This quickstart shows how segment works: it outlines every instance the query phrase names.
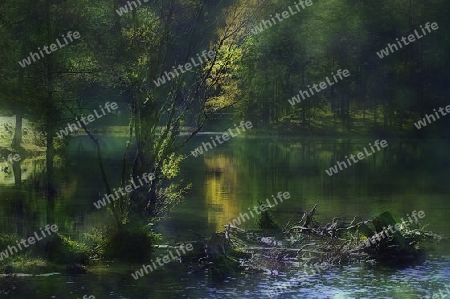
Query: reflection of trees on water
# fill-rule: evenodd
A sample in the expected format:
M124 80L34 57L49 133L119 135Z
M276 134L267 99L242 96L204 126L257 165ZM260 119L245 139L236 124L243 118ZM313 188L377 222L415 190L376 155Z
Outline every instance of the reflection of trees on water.
M12 168L13 168L14 178L15 186L18 188L20 188L21 184L22 172L22 170L20 162L21 161L13 163Z
M39 210L39 206L36 201L36 196L30 196L30 192L26 190L21 190L14 187L7 187L2 190L2 195L1 210L3 214L0 218L2 220L1 231L3 233L7 232L24 236L31 233L33 227L38 220Z
M243 142L235 143L233 147L233 154L243 158L239 160L242 175L249 178L257 176L267 182L267 186L275 183L279 186L284 184L286 190L296 190L305 198L310 198L316 196L331 196L347 194L351 196L363 196L367 194L378 194L382 192L403 192L411 190L411 180L414 174L418 177L423 177L424 170L432 175L436 181L442 181L443 177L439 175L445 166L440 161L445 161L446 147L442 142L433 143L418 141L395 140L391 138L375 138L337 140L333 138L325 138L317 139L283 138L270 140L257 138ZM340 161L346 161L346 157L364 151L364 146L371 153L369 143L373 144L376 139L388 141L388 146L347 167L330 177L325 171ZM255 193L269 193L273 190L259 186ZM434 171L441 168L441 171Z
M48 215L54 213L48 210L55 208L50 206L46 195L47 185L46 161L44 157L40 156L26 159L13 163L8 174L0 172L0 186L3 185L0 190L1 197L0 206L0 233L16 234L23 237L30 235L40 226L44 223L48 223ZM66 200L75 196L77 187L77 181L67 176L56 176L62 179L57 182L54 195L55 199ZM67 210L67 215L62 213L64 221L63 222L70 233L78 230L84 225L84 215L79 213L75 215L72 212L74 208L69 205L63 205L63 209ZM61 165L61 159L55 159L55 169L59 174Z

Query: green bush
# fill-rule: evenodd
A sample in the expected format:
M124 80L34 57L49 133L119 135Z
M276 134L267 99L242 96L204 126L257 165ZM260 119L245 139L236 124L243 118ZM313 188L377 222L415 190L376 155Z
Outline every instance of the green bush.
M49 261L59 264L81 264L85 265L89 264L89 249L87 245L81 242L72 240L56 232L43 246L38 246L39 250L43 253L48 260Z
M126 225L120 230L111 234L109 238L105 241L104 256L107 259L112 259L127 262L140 262L149 260L153 250L153 245L160 239L159 235L153 233L144 227L135 225L135 226Z

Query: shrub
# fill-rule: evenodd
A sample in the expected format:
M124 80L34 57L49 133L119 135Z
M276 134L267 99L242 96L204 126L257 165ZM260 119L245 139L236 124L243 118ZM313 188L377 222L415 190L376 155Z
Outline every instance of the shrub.
M126 225L121 229L111 234L111 236L105 241L104 257L108 259L113 259L126 262L140 262L149 260L153 250L153 245L160 239L159 235L155 234L144 227L136 225Z
M87 245L81 242L72 240L71 239L60 234L56 233L42 246L38 245L38 249L44 254L49 261L60 264L74 264L72 263L85 264L83 265L89 264L89 249Z

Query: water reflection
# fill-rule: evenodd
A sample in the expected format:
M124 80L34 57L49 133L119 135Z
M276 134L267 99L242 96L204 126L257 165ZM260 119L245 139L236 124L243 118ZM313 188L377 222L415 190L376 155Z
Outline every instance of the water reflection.
M238 205L236 205L236 188L239 184L238 173L235 165L233 165L232 160L224 155L213 156L205 158L204 162L206 170L204 197L208 223L210 226L215 226L215 230L219 231L223 230L223 226L231 220L239 215L240 211Z
M271 138L237 139L207 152L202 157L187 159L183 162L182 176L194 184L184 203L178 207L170 217L158 225L158 229L180 241L194 239L189 229L207 235L223 229L223 225L262 200L279 191L289 191L292 198L275 207L275 220L282 224L289 220L295 221L315 204L319 204L318 219L325 222L336 216L352 218L355 214L367 219L388 209L397 219L414 210L423 210L426 214L427 229L448 235L450 231L447 222L450 205L448 201L450 168L447 145L443 142L390 141L387 148L330 177L324 171L345 156L359 151L372 140L328 140ZM49 277L25 277L7 281L0 279L0 291L5 290L17 297L39 295L43 297L77 298L90 293L99 298L170 298L174 296L181 298L262 298L280 284L289 282L292 286L278 298L415 298L426 295L443 287L450 276L449 245L442 244L427 251L434 255L423 265L395 271L357 265L330 269L321 274L301 279L297 273L281 273L277 276L260 274L231 278L222 284L212 284L205 273L186 276L187 271L177 264L170 265L136 283L131 279L129 266L112 263L93 269L94 273L80 276L56 275ZM97 212L92 204L102 187L99 176L95 147L82 135L69 145L67 158L55 159L56 201L56 223L61 231L74 237L80 236L92 227L100 227L106 223L107 211ZM0 176L0 229L2 233L16 233L23 236L33 233L40 224L46 224L45 173L45 159L36 157L22 160L18 171L9 177ZM105 150L105 166L113 179L119 179L121 151L125 139L102 139ZM254 220L245 222L244 228L256 228ZM22 185L16 188L18 180L19 172ZM202 143L202 137L192 143Z

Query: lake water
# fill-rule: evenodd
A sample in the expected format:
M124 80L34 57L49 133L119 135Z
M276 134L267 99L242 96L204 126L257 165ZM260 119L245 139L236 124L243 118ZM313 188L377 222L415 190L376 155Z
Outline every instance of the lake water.
M419 141L387 139L387 147L330 177L324 171L348 155L360 152L376 139L315 139L260 137L236 138L197 157L187 157L182 163L182 177L192 182L193 186L186 198L167 219L155 225L155 230L164 234L167 244L197 239L196 234L207 236L222 229L226 223L273 194L288 191L291 197L274 207L275 221L283 226L288 221L299 221L304 211L310 210L314 204L318 204L317 220L326 223L338 216L350 221L356 214L367 220L384 211L390 211L397 221L414 211L424 211L423 224L428 224L426 229L449 237L450 187L450 158L448 154L450 147L447 141ZM80 298L91 295L101 298L265 298L279 286L284 288L276 298L417 298L450 288L450 246L448 242L427 245L427 260L423 264L396 270L364 264L355 264L330 268L316 275L306 275L297 269L270 274L262 273L232 277L221 283L215 283L203 272L189 275L182 265L174 262L135 281L130 274L142 265L107 263L92 268L92 273L81 275L55 275L36 277L20 277L0 278L0 294L8 294L10 298ZM57 172L59 195L56 206L57 224L61 231L77 236L91 229L108 223L109 219L106 209L98 210L92 204L103 190L94 147L86 137L81 136L72 141L68 156L59 162ZM16 190L9 184L0 185L0 229L2 233L14 232L27 236L36 231L36 226L45 225L45 200L42 193L32 187L38 186L43 161L35 161L27 166L30 175L22 190ZM120 164L124 139L116 138L103 141L107 170L112 179L119 178ZM193 138L185 153L209 139L208 135ZM250 219L240 226L246 229L256 228L256 220Z

